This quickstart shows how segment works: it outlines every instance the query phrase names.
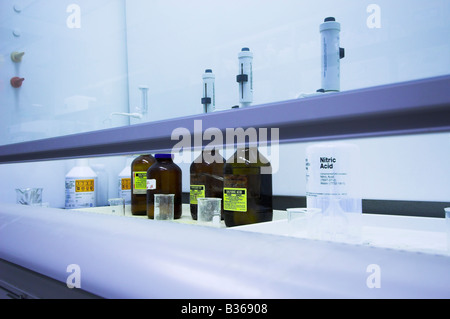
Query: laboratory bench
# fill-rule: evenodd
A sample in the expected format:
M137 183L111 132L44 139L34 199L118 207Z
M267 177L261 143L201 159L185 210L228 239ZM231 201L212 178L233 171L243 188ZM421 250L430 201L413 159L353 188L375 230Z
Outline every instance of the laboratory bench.
M190 216L189 205L183 204L183 217L175 222L150 220L146 217L131 217L127 206L127 216L112 215L109 207L74 210L7 205L0 206L0 286L8 295L25 298L132 298L167 299L287 299L312 298L450 298L450 260L446 248L445 218L433 218L363 214L362 243L354 244L311 239L301 233L291 236L285 210L275 210L273 222L226 228L223 224L221 228L198 225ZM78 287L73 279L79 270Z

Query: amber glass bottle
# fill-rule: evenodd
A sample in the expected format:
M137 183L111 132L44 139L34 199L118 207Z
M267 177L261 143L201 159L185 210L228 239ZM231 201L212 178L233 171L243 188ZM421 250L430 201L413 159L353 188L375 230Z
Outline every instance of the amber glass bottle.
M155 154L156 163L151 166L147 172L147 217L154 220L154 194L174 194L174 219L180 219L182 215L182 172L179 166L174 163L172 159L172 154Z
M197 210L198 206L197 202L197 198L208 197L219 198L223 198L223 171L225 159L224 159L215 148L211 150L203 150L201 155L191 164L190 169L190 209L191 215L194 220L197 220ZM223 213L223 200L222 203L222 219L224 218Z
M147 172L150 167L156 162L155 158L151 155L141 155L134 159L131 165L131 176L132 180L131 187L131 209L132 215L139 216L145 216L147 212L147 202L146 197L147 189L146 185L147 177Z
M272 173L271 164L262 155L256 147L244 147L238 149L232 157L225 162L224 169L224 185L223 194L225 225L229 227L264 222L272 221L273 217L272 196Z

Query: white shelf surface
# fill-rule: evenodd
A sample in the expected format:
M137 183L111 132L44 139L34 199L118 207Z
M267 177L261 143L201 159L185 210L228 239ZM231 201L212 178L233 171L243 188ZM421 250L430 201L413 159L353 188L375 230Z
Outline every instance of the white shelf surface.
M81 290L104 298L223 299L360 298L450 298L450 257L433 253L422 253L364 245L352 245L276 235L261 231L256 232L256 227L266 227L272 231L278 229L272 225L284 223L282 219L273 222L245 227L219 229L184 224L193 222L189 218L175 222L162 222L141 218L114 216L101 209L95 213L83 211L69 211L44 207L39 208L16 205L1 205L0 210L0 259L58 281L64 284L68 278L67 266L75 264L80 266L81 272ZM381 289L374 289L368 286L367 281L371 275L368 271L373 264L381 268ZM283 212L276 212L275 218L283 218ZM429 231L426 227L420 226L420 231ZM398 225L390 225L392 232ZM432 232L438 231L430 224Z
M445 219L439 218L400 216L369 214L362 214L361 240L360 245L366 246L433 254L445 255L449 254L447 244L447 237ZM293 230L291 225L287 222L287 212L282 210L275 210L273 221L229 228L225 226L224 221L221 222L221 228L266 234L316 240L311 238L306 230L306 220L304 225L297 225L304 229ZM201 224L191 218L190 211L190 206L187 204L183 204L183 211L181 219L175 220L175 223L213 227L212 224ZM95 208L78 209L82 211L110 215L116 215L111 212L111 207L97 207ZM147 220L147 216L132 216L130 206L126 205L126 217Z

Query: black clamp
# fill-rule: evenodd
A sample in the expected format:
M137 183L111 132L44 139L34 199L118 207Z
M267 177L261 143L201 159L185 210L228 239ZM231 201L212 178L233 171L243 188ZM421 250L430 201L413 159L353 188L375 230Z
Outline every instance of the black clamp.
M239 74L236 79L238 83L243 83L248 82L248 75L246 74Z
M339 51L340 59L343 59L345 56L345 49L343 48L339 48Z
M201 99L201 104L205 105L210 104L212 103L212 99L208 97L205 97Z

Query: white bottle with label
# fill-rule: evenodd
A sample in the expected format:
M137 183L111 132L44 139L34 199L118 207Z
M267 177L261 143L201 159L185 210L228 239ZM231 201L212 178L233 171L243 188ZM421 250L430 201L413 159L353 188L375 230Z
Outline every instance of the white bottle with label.
M360 156L359 149L356 145L342 142L338 143L333 142L313 145L307 148L306 155L306 187L307 205L308 209L317 209L320 213L315 216L315 220L312 224L316 224L315 237L319 239L343 241L348 242L357 243L360 239L362 212L362 206L360 172Z
M123 170L119 173L118 178L118 197L124 199L126 205L131 205L131 165L134 159L134 157L128 157L126 161L126 164Z
M65 188L66 192L65 205L66 209L97 207L97 182L98 178L96 173L89 166L89 161L86 159L77 159L76 162L75 167L71 169L65 177Z

